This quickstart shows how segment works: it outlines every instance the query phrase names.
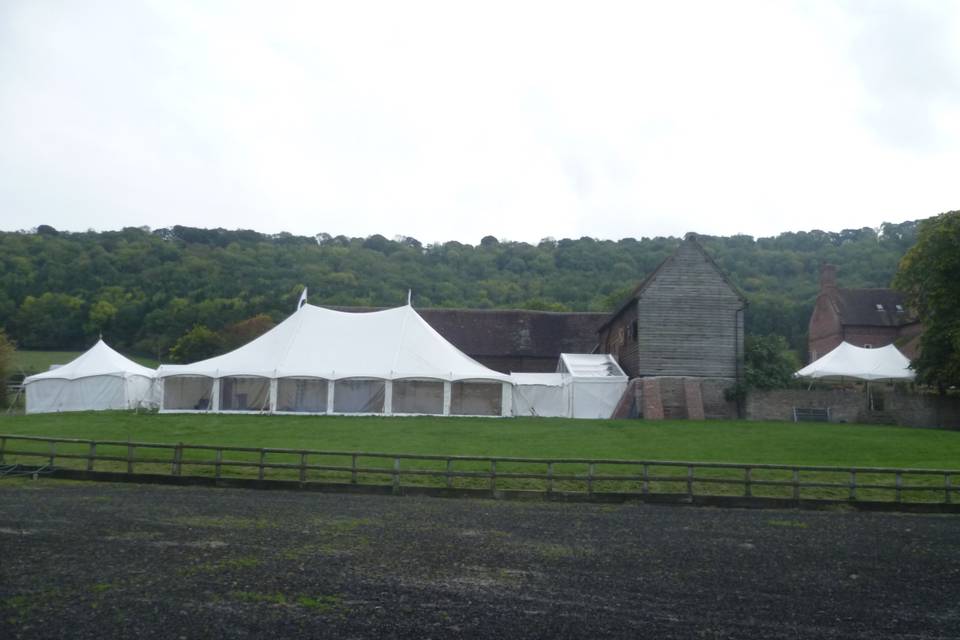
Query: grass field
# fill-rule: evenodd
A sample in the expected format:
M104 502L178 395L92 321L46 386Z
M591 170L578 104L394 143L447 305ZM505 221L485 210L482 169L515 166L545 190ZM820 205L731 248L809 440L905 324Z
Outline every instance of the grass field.
M570 457L849 466L960 468L960 432L865 425L728 421L675 421L653 422L639 420L601 421L531 418L508 419L210 415L105 412L0 416L0 433L151 442L376 452L521 457Z
M14 355L14 359L12 373L30 375L48 370L52 364L66 364L84 352L78 351L39 351L17 350ZM147 367L154 368L158 367L158 362L154 359L127 355L133 360Z
M846 500L851 467L954 469L960 468L960 432L860 425L729 421L597 421L521 418L509 419L204 415L109 412L0 417L0 434L34 435L99 440L97 454L116 458L97 462L97 470L125 471L128 446L101 444L105 440L140 443L206 445L341 452L392 453L530 458L560 458L772 464L841 467L839 471L803 471L803 482L830 483L835 487L809 487L802 497ZM593 484L593 491L640 493L639 467L613 463L598 464L558 463L553 466L557 491L587 491L586 473L612 477ZM359 483L390 485L393 460L372 456L313 454L308 464L323 466L308 471L302 479L327 482L351 482L350 464L362 468ZM744 485L710 482L714 480L743 480L744 470L711 468L697 470L696 495L742 495ZM653 493L683 493L687 487L685 466L649 465ZM933 490L904 490L906 501L942 501L944 476L909 473L902 478L905 487L929 487ZM446 460L403 460L405 485L442 486L443 477L417 474L424 471L443 472ZM136 447L137 472L170 474L173 449ZM454 488L482 489L489 486L489 461L458 461L449 469L474 475L454 479ZM42 463L49 450L48 444L8 441L5 463ZM265 462L287 466L267 469L267 479L297 480L301 454L271 452ZM227 451L222 460L247 466L224 466L227 477L256 478L259 453ZM187 475L216 475L217 458L211 450L187 450L183 457ZM56 447L58 467L83 468L88 446L62 443ZM496 473L543 474L548 471L544 463L499 461ZM507 477L497 481L498 488L544 491L546 479ZM790 469L753 469L752 481L792 482ZM893 487L893 475L860 472L856 477L859 484ZM790 497L790 486L755 485L754 496ZM895 500L894 489L858 489L858 499ZM18 455L10 452L36 451L40 457Z

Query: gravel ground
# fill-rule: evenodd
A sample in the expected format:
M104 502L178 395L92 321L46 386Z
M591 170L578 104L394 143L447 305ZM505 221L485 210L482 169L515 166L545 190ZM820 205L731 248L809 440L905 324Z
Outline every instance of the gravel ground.
M0 638L250 638L601 638L960 638L960 516L946 516L692 508L680 506L559 504L88 483L7 480L0 483Z

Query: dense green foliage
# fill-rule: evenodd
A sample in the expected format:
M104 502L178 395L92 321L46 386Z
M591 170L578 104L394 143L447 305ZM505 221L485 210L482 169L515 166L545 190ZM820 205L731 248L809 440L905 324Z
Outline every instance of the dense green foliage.
M15 350L14 346L7 337L3 329L0 329L0 408L6 407L8 402L8 395L6 382L14 370L14 360Z
M745 364L744 381L747 388L765 390L789 387L794 381L793 375L801 366L796 354L792 352L785 339L781 336L772 334L764 336L747 336L745 343Z
M744 374L742 380L726 391L726 397L730 400L743 401L751 389L766 390L788 388L795 383L793 375L801 366L799 358L783 336L774 334L760 336L747 336L745 340Z
M952 211L924 221L920 226L916 244L903 258L895 279L895 285L906 293L909 305L916 312L924 327L921 343L921 354L914 364L919 382L936 386L942 390L951 386L960 386L960 211Z
M0 417L0 433L105 440L200 444L336 451L370 451L448 455L489 455L496 456L675 460L853 466L880 466L926 468L956 468L960 455L960 432L913 428L841 424L807 423L800 427L792 423L732 421L687 421L587 420L528 418L491 419L487 418L290 416L198 415L115 412L89 412Z
M425 246L414 238L303 236L181 227L166 229L127 228L120 231L66 233L41 225L36 231L0 233L0 324L25 349L79 349L88 347L100 332L111 345L126 351L167 359L171 347L197 324L223 335L226 328L263 313L276 322L291 314L303 287L308 285L312 304L389 306L401 304L410 288L417 307L522 308L552 310L610 310L678 245L679 238L543 240L535 245L486 237L476 246L453 241ZM807 320L818 288L818 267L825 260L838 265L843 286L888 286L900 259L914 241L916 222L837 232L785 233L773 238L701 237L702 243L748 298L748 333L784 335L793 349L804 349Z

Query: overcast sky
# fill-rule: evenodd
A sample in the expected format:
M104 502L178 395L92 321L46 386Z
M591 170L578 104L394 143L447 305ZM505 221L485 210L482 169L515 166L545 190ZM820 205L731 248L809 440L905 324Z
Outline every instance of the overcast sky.
M42 223L69 230L184 225L359 236L403 234L428 242L455 239L476 244L483 235L534 242L546 236L614 238L698 233L768 235L791 230L855 228L926 217L960 207L960 2L883 1L563 2L346 1L266 2L7 0L0 3L0 230L28 229Z

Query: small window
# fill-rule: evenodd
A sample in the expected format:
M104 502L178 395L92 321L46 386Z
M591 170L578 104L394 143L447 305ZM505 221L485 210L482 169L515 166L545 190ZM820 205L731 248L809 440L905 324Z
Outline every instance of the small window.
M884 309L883 305L878 303L877 305L876 303L876 310L879 311L884 311Z
M638 320L633 320L630 326L630 336L635 342L638 337Z
M899 304L896 305L896 310L898 313L902 313L904 312L904 308Z

